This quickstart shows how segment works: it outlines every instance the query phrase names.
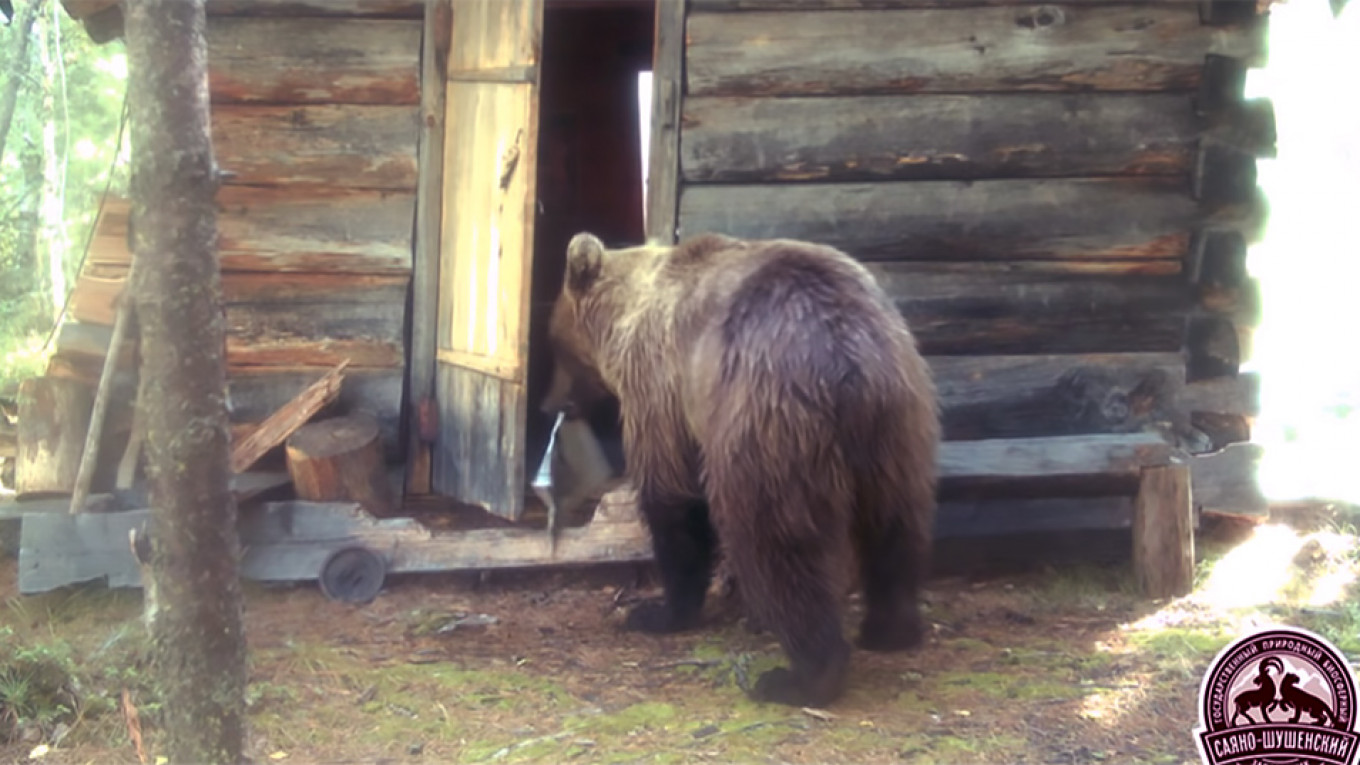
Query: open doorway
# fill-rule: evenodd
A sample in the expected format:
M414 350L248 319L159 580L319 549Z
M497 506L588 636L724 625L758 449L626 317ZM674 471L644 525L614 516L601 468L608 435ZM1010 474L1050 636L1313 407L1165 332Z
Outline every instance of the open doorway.
M539 126L538 192L531 297L526 468L537 486L548 481L546 459L556 419L537 411L551 379L552 361L547 339L548 316L562 284L566 247L573 234L589 230L610 246L638 244L645 238L645 168L649 146L650 84L654 39L655 0L545 0ZM588 413L587 419L615 470L622 471L622 453L617 404Z

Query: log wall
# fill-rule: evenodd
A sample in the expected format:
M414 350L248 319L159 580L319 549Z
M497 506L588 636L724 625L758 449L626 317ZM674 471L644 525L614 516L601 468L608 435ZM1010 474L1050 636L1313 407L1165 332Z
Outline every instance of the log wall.
M407 294L412 268L412 232L416 195L420 95L419 62L423 6L418 0L208 0L208 41L215 158L230 175L217 196L232 419L243 433L344 359L350 360L339 401L340 410L365 409L377 418L387 459L399 460ZM128 205L123 199L106 201L70 310L78 325L63 333L52 368L70 373L99 368L81 360L98 352L128 269Z
M1258 307L1245 268L1246 243L1255 237L1264 217L1255 190L1255 158L1274 153L1273 115L1268 103L1243 101L1243 73L1264 61L1265 20L1231 3L985 0L688 0L680 114L677 235L716 231L738 236L803 238L834 245L869 264L917 334L940 386L946 439L958 440L1155 431L1193 452L1211 451L1246 436L1250 381L1235 377Z

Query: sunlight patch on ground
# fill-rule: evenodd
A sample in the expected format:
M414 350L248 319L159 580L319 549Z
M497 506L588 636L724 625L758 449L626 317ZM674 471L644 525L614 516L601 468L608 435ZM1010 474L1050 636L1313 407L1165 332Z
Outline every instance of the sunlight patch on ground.
M1162 658L1162 679L1196 679L1207 666L1208 657L1235 637L1280 622L1282 611L1324 608L1342 603L1356 581L1360 543L1355 534L1328 529L1302 533L1282 524L1265 524L1213 564L1197 590L1144 617L1121 626L1093 643L1095 653L1122 654L1150 651ZM1141 672L1120 676L1084 697L1078 716L1111 727L1117 727L1126 711L1136 709L1155 691L1159 678Z

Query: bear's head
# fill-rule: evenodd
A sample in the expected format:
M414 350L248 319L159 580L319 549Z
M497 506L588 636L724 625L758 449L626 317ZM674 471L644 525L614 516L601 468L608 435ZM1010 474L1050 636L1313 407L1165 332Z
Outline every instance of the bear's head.
M610 255L600 240L591 233L579 233L568 244L564 283L550 316L549 339L553 353L554 367L551 385L541 405L542 411L549 414L561 413L570 418L580 415L599 402L612 395L601 374L596 353L596 343L589 330L589 312Z

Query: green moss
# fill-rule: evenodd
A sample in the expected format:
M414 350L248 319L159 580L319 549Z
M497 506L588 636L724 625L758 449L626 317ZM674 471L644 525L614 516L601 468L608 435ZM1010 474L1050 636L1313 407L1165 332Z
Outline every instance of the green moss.
M976 699L979 694L988 698L1002 700L1044 700L1076 698L1082 695L1082 691L1071 683L1045 676L988 672L949 671L938 674L931 679L932 690L925 691L925 696L945 700L962 698Z

